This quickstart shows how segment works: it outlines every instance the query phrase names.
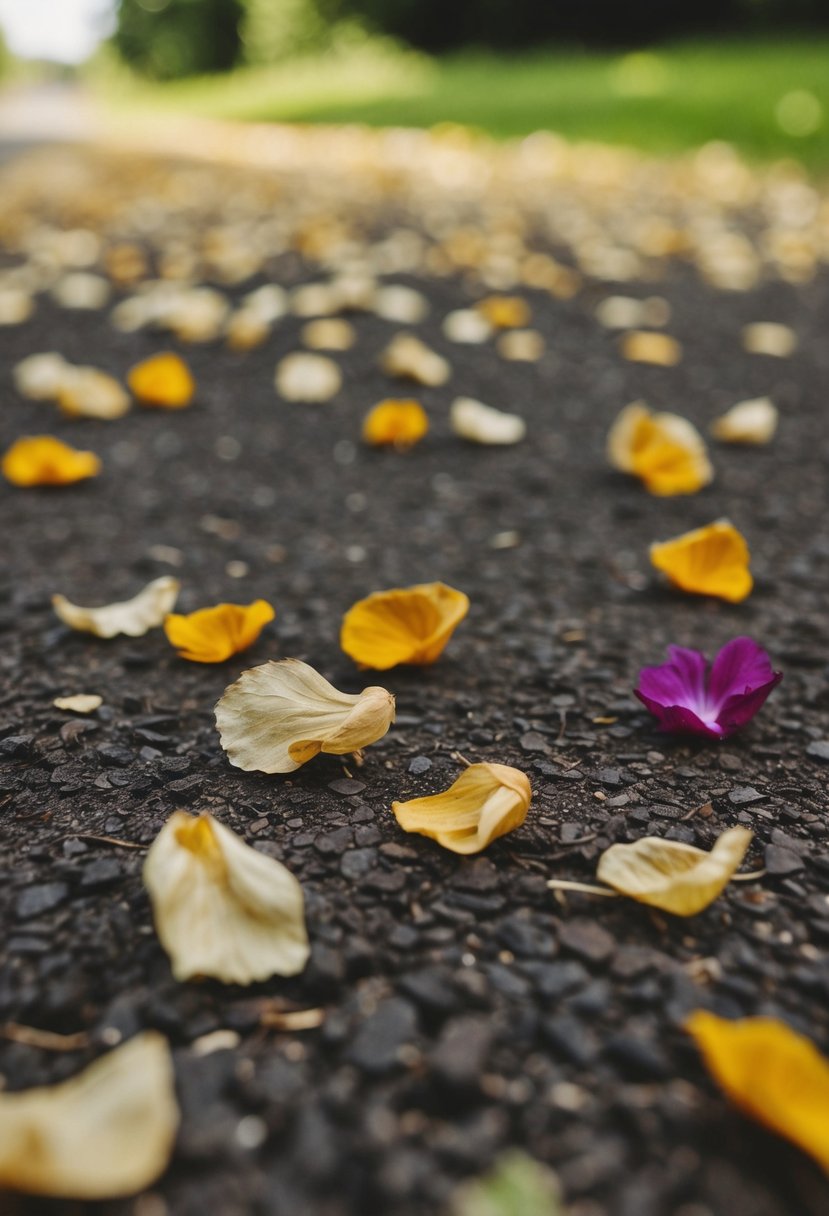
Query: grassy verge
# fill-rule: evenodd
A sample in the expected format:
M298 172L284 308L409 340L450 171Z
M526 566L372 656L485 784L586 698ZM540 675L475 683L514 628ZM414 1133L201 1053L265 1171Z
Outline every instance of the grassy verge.
M248 69L223 77L159 85L131 84L118 93L120 104L174 108L213 117L255 121L346 122L424 127L444 122L465 123L500 138L519 137L544 127L572 138L631 144L652 152L676 152L717 138L731 141L753 160L794 156L816 169L829 169L829 38L805 37L779 41L728 41L681 43L650 52L622 55L555 50L503 57L471 53L436 61L369 45L333 59L300 61L269 69Z

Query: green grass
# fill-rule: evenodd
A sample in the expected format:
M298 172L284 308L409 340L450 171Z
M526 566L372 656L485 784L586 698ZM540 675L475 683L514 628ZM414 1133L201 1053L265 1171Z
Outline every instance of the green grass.
M474 53L434 61L368 45L330 60L307 60L267 69L246 69L227 76L157 85L131 85L122 97L129 105L170 106L207 116L255 121L340 122L426 127L445 122L468 124L499 138L519 137L539 129L555 130L572 139L623 143L654 152L676 152L716 139L731 141L753 160L796 157L814 169L829 169L829 38L816 36L777 41L733 41L681 43L650 52L625 56L562 50L499 57ZM781 126L779 102L792 93L800 95L787 105L811 131L797 135Z

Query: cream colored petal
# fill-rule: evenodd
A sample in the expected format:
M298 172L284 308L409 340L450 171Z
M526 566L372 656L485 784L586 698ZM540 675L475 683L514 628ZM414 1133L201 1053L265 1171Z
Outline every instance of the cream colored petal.
M65 711L86 714L94 713L103 703L103 698L96 694L76 694L57 698L52 702L55 707Z
M15 387L20 394L32 400L45 401L57 398L64 377L69 367L63 356L56 352L45 352L30 355L16 364L13 370L13 376Z
M35 310L35 301L32 295L23 289L12 287L0 287L0 326L20 324L28 320Z
M111 420L119 418L126 414L131 406L130 396L115 378L96 368L88 366L67 366L63 373L58 389L57 398L61 412L70 417L84 417L102 420Z
M214 709L222 745L232 765L243 769L275 773L292 772L320 751L342 754L357 750L383 737L394 719L394 698L385 690L372 687L357 695L341 693L310 666L297 660L287 659L267 663L247 671L228 688Z
M718 439L724 442L758 445L767 444L773 437L777 428L779 415L776 407L768 396L744 401L736 404L711 424L711 433Z
M415 324L423 320L429 312L429 305L425 296L415 289L404 285L391 284L377 289L375 293L373 311L385 320L400 324Z
M600 857L596 877L624 895L679 916L691 916L708 906L723 890L741 863L753 836L752 832L739 826L722 833L709 853L680 842L651 837L645 837L629 845L619 844L612 846Z
M493 328L489 321L477 309L460 309L449 313L444 319L442 327L445 337L455 343L476 345L484 343L492 336Z
M97 310L105 307L109 300L111 289L109 280L99 275L79 271L65 274L55 283L51 291L52 298L63 308L77 310Z
M342 351L350 349L357 340L357 332L352 324L343 318L335 317L324 317L309 321L303 327L301 333L301 340L308 349Z
M612 425L608 433L606 446L607 458L612 467L630 474L633 470L633 455L636 435L639 429L651 416L651 412L643 402L636 401L623 408Z
M282 359L276 369L275 386L279 395L288 401L308 403L320 403L328 400L340 390L342 383L342 378L340 370L336 363L326 356L304 352L295 352Z
M164 324L183 341L195 343L209 342L220 336L226 321L230 306L225 296L214 288L198 287L183 291L173 299L163 316Z
M404 831L426 835L451 851L461 854L477 853L498 837L519 827L525 820L532 796L530 781L520 770L498 764L481 763L470 765L447 790L439 794L392 804L392 810Z
M543 356L545 349L544 337L537 330L529 329L514 329L500 334L496 342L496 349L503 358L511 361L530 362L536 362Z
M420 339L411 334L402 333L395 336L386 348L381 357L381 366L383 371L392 376L412 380L423 385L435 387L444 384L451 376L451 367L448 361L425 345Z
M160 626L175 604L181 585L178 580L170 576L163 576L152 581L131 600L113 603L99 608L89 608L76 605L60 594L53 595L52 601L55 612L64 623L76 630L90 633L103 638L111 638L122 634L131 637L143 636L149 629Z
M747 352L783 358L791 356L798 345L796 333L788 326L773 322L757 322L744 326L742 333L744 348Z
M247 294L243 299L243 308L255 313L264 321L271 324L285 316L288 310L288 294L283 288L276 284L266 284Z
M0 1094L0 1188L65 1199L100 1200L134 1195L156 1181L169 1162L180 1117L174 1091L172 1061L168 1043L158 1032L147 1031L112 1051L69 1080L55 1086Z
M452 402L449 418L451 428L456 435L471 442L486 445L510 445L520 442L526 435L526 424L523 419L516 415L500 411L474 399L461 397Z
M152 903L157 934L170 959L175 979L183 981L196 976L208 976L224 982L245 985L279 975L296 975L305 967L310 951L304 919L304 901L300 884L281 863L249 847L236 834L205 812L196 818L180 810L171 816L147 853L143 875Z

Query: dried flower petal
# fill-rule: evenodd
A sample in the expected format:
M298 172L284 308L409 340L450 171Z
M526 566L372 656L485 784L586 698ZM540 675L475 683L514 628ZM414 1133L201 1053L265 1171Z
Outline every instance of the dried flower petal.
M642 402L634 402L623 409L610 429L607 441L607 457L613 467L639 477L649 492L661 496L694 493L712 480L713 472L703 439L690 422L680 416L668 412L652 413Z
M52 702L55 707L65 711L84 714L91 714L103 704L103 698L96 694L76 694L57 698Z
M445 337L451 341L458 343L479 345L485 342L492 336L493 328L489 321L479 311L472 309L461 309L449 313L444 319L442 327Z
M365 442L373 446L392 446L400 450L406 450L423 438L430 428L427 414L419 402L412 400L385 399L372 408L363 420L362 437Z
M9 287L2 287L0 291L0 326L21 324L27 320L33 315L35 308L35 301L30 293L19 288Z
M480 852L495 839L519 827L525 820L532 796L529 779L520 770L499 764L480 763L469 766L448 789L439 794L391 804L392 810L400 826L406 831L425 835L456 854L469 854Z
M597 306L595 314L597 320L604 326L611 329L635 329L641 326L648 327L658 327L667 323L670 318L670 305L660 297L653 297L642 300L624 296L608 296Z
M109 638L119 635L135 637L142 636L150 629L161 625L168 613L172 610L180 590L181 582L170 576L163 576L147 584L132 600L114 603L98 608L89 608L76 605L60 594L52 595L52 604L57 615L65 624L78 631L91 633L98 637Z
M667 575L672 584L689 593L714 596L735 603L742 601L752 592L753 581L749 568L750 555L744 536L727 520L723 519L701 528L683 534L668 541L650 545L650 558L653 565Z
M162 352L135 365L128 373L127 382L133 394L142 405L170 409L186 408L191 402L195 393L195 382L187 364L181 357L172 352Z
M56 399L66 371L69 366L63 356L56 352L45 352L30 355L16 364L13 370L13 376L15 387L20 394L32 400L43 401Z
M412 334L402 333L395 336L386 348L381 358L381 369L391 376L412 380L417 383L431 387L440 386L448 380L451 374L451 368L448 362Z
M536 362L543 356L545 349L545 343L542 336L538 331L531 329L514 329L500 334L496 342L496 349L502 358L512 361Z
M486 320L493 329L521 329L528 325L532 316L530 307L526 300L520 297L494 294L486 297L476 303L475 308Z
M239 836L205 812L196 817L179 810L169 818L151 846L144 865L143 878L150 895L158 937L171 960L174 977L182 982L195 976L209 976L225 983L246 984L267 979L274 975L291 976L303 971L310 952L304 917L304 900L300 884L282 864L248 846Z
M243 307L232 313L227 322L225 328L228 347L232 350L240 352L255 349L264 343L270 335L271 329L271 324L254 310L250 308Z
M730 1100L747 1115L793 1143L816 1160L823 1170L829 1173L829 1060L819 1052L812 1042L777 1019L761 1017L728 1020L698 1009L686 1020L685 1027L693 1037L712 1076Z
M705 908L718 897L742 862L753 836L752 832L739 826L722 833L709 853L679 841L648 837L642 838L630 844L614 844L600 856L596 877L624 895L678 916L692 916Z
M326 356L304 352L295 352L284 357L277 366L275 378L275 387L280 396L289 401L307 403L319 403L327 401L339 391L342 385L342 376L339 368L335 362Z
M523 419L516 415L500 411L472 398L459 397L453 402L450 408L449 420L451 428L456 435L471 442L486 445L510 445L520 442L526 435L526 424Z
M736 404L723 415L712 423L710 429L715 438L724 442L755 445L766 445L773 437L778 425L778 412L772 401L767 397L743 401Z
M178 649L180 657L196 662L217 663L245 650L256 641L265 625L274 619L275 614L271 605L260 599L246 606L224 603L185 615L171 614L164 619L164 631L171 644Z
M130 397L118 381L108 374L93 367L65 365L57 393L57 401L61 412L68 417L83 417L101 420L112 420L124 416L131 407Z
M52 299L63 308L77 310L97 310L105 307L109 299L111 289L108 280L101 276L86 272L76 271L64 275L56 281L51 290Z
M625 334L621 340L620 347L622 355L626 360L661 366L670 367L679 363L682 357L682 348L679 342L671 336L661 333L642 330L634 330Z
M429 303L425 296L414 288L398 284L390 284L377 289L374 295L373 310L380 318L399 324L416 324L424 319L429 310Z
M0 1094L0 1187L64 1199L95 1200L131 1196L153 1183L165 1170L172 1153L179 1117L173 1083L172 1057L166 1040L155 1031L146 1031L102 1057L78 1075L54 1086Z
M304 345L315 350L323 350L342 351L349 350L357 340L357 332L352 324L343 318L333 317L325 317L307 322L303 327L301 333L301 339Z
M748 352L783 358L792 355L797 346L797 336L791 328L782 324L771 322L757 322L745 326L742 332L744 349Z
M215 708L216 719L222 745L232 765L247 770L281 773L294 771L320 752L339 755L355 752L384 737L395 718L394 697L383 688L370 686L357 695L345 694L336 689L310 666L297 660L287 659L267 663L244 672L238 680L227 688Z
M439 582L374 593L353 605L344 617L340 639L342 649L360 665L378 670L385 670L400 664L429 665L440 656L457 626L469 610L467 595Z
M75 449L52 436L32 436L19 438L4 454L0 468L4 477L13 484L26 487L42 485L65 485L97 476L101 469L101 461L94 453Z

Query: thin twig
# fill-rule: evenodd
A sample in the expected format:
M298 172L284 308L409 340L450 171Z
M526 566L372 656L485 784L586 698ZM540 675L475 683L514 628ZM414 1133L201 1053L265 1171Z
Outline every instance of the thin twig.
M106 835L99 835L87 833L75 833L70 837L64 839L78 838L130 849L143 850L148 848L148 845L121 839Z
M758 880L766 876L767 870L764 868L756 871L732 875L731 881L745 882Z
M554 890L571 891L611 898L619 898L619 893L610 889L574 881L550 879L546 884L549 889Z
M59 1052L79 1050L89 1045L89 1036L85 1031L72 1034L62 1034L27 1026L13 1022L8 1022L0 1027L0 1037L28 1046Z

